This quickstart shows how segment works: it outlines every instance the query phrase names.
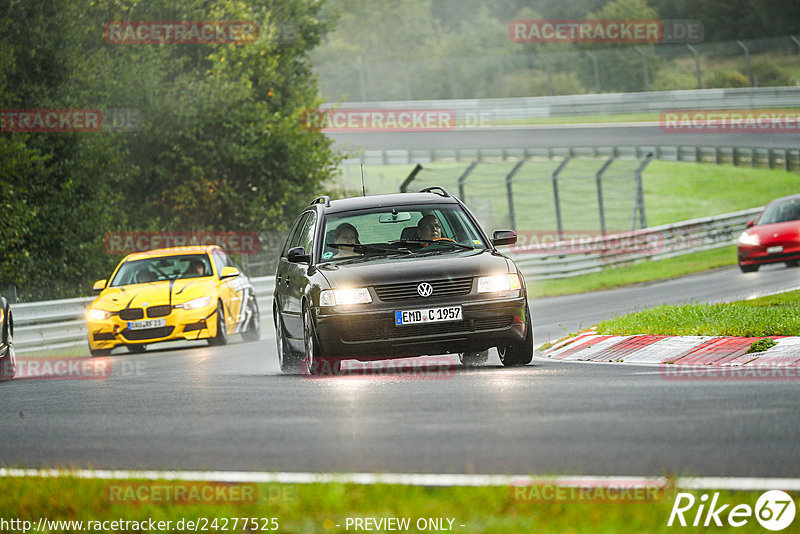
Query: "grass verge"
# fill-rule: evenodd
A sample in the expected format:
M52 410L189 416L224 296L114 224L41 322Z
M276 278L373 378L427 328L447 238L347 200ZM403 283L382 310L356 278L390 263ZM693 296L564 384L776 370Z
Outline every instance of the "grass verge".
M656 261L645 261L640 263L608 269L594 273L562 279L529 281L529 294L534 297L542 297L583 293L672 278L728 266L736 264L736 246L726 246L721 248L698 252Z
M717 304L665 305L604 321L596 327L597 333L615 335L632 335L636 334L763 337L768 336L800 336L800 291L793 291L777 295L730 303Z
M272 531L306 533L355 531L352 521L357 518L409 520L410 532L425 531L418 527L431 525L430 520L437 520L448 530L466 533L501 532L569 532L573 533L622 532L673 532L675 527L666 526L676 499L676 489L668 487L658 499L646 501L576 500L532 498L531 492L520 492L509 486L481 487L427 487L388 485L359 485L339 483L311 484L256 484L258 496L255 502L237 503L172 504L163 502L170 489L191 484L172 481L150 482L81 479L69 477L47 478L24 478L8 477L0 480L0 490L4 496L0 506L0 518L33 522L34 529L40 519L82 521L83 531L123 532L128 531L187 532L196 530L187 523L200 521L198 531L244 531ZM719 492L718 504L748 504L753 510L761 492ZM145 521L164 522L155 530L114 528L110 521ZM154 495L155 486L161 487L161 503L141 502L119 502L119 495ZM257 519L258 529L242 528L242 518ZM104 529L88 529L89 522L107 522ZM733 532L738 530L727 525L713 528L715 532ZM49 529L50 532L78 532L74 523L72 528ZM696 506L685 515L690 525L697 511ZM754 530L760 527L752 515L746 523ZM783 532L799 532L796 522ZM698 504L703 492L692 492ZM116 500L111 494L121 488ZM232 528L238 517L238 528Z

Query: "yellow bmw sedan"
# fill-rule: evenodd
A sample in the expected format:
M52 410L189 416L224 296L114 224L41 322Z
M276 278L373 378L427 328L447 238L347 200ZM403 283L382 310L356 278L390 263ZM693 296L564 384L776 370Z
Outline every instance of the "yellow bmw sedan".
M239 270L219 246L191 246L155 250L130 254L117 266L110 279L96 281L93 290L101 292L86 311L89 350L93 356L108 355L114 347L125 346L132 352L143 352L148 344L176 340L207 340L210 345L224 345L229 335L240 333L246 342L260 339L260 316L252 284Z

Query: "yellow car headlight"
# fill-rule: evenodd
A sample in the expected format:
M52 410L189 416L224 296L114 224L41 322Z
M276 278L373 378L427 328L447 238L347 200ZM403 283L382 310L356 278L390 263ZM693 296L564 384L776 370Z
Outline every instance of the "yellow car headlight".
M521 282L519 276L516 274L505 274L499 275L478 278L478 293L499 292L504 291L517 290L521 289Z
M175 305L174 307L186 310L193 310L207 307L211 302L211 298L207 296L201 297L188 301L184 303Z
M320 306L350 305L355 304L365 304L373 302L371 296L367 288L352 288L348 289L322 290L320 294Z
M105 320L111 317L113 314L107 311L98 309L91 308L87 310L86 316L88 320L95 321L100 321Z

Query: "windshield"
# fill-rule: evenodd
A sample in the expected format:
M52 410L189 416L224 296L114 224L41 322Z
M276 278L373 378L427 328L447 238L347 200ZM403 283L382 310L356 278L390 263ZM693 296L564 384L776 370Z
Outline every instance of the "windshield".
M800 199L796 198L788 200L776 202L769 204L756 224L761 225L777 223L796 220L800 220Z
M149 258L125 262L116 273L110 285L112 287L160 281L181 278L198 278L210 276L212 272L208 256L204 254L187 255Z
M481 249L488 248L480 232L458 204L438 205L425 204L378 208L330 215L325 218L323 251L321 257L323 262L334 261L348 258L399 253L404 254Z

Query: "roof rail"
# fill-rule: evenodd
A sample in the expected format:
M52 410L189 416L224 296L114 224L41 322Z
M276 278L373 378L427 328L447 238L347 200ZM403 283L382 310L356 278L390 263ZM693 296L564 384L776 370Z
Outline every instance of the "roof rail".
M448 197L452 196L447 192L447 190L440 186L430 186L432 187L427 187L420 190L420 193L428 192L438 194L444 197Z
M327 207L331 206L330 205L330 197L326 195L324 195L316 198L308 205L313 205L315 204L322 203Z

